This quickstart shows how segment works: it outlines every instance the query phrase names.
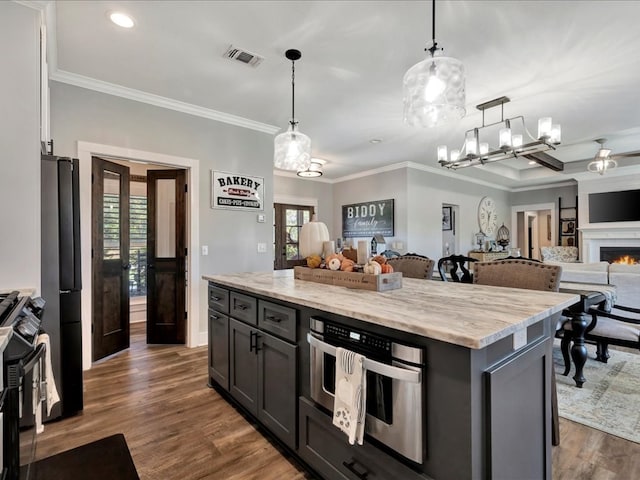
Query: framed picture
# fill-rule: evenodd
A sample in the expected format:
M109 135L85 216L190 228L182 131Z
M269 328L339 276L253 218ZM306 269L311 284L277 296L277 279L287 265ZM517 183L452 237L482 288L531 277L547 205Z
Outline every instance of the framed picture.
M452 224L452 207L448 206L446 207L442 207L442 230L445 231L449 231L453 229Z
M574 235L575 233L575 227L576 223L575 220L561 220L561 234L564 235Z
M561 245L564 246L576 246L574 236L565 236L561 237Z
M560 219L575 219L576 217L576 209L575 207L572 207L568 208L561 208L560 211Z
M390 236L394 235L394 199L387 199L355 204L342 205L342 237L347 238L370 237L374 235Z
M546 217L547 225L547 240L550 241L551 239L551 215L547 215Z

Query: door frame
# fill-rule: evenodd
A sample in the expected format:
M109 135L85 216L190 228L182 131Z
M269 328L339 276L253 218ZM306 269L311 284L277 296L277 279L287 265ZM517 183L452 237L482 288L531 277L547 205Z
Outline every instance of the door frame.
M206 283L200 281L198 246L199 238L199 160L133 149L82 141L78 141L77 144L80 167L80 203L82 280L83 284L82 295L82 322L83 370L90 370L92 362L92 337L91 333L92 309L92 294L91 229L91 156L100 156L123 160L183 168L187 170L188 197L187 202L187 244L190 253L187 258L187 300L186 304L188 315L186 329L186 347L193 347L206 344L207 337L206 332L199 331L201 313L200 302L201 289L206 289Z
M526 212L546 210L550 210L551 214L551 222L552 228L551 233L551 239L552 245L556 245L556 229L552 227L556 225L557 220L556 215L556 204L553 202L549 203L532 204L511 206L511 234L510 247L516 246L518 241L517 218L518 213L520 212L524 213L526 219ZM524 252L521 253L524 257Z

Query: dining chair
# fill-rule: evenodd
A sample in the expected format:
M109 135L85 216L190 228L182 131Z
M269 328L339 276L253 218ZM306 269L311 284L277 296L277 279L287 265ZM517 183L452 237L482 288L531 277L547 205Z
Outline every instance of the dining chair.
M464 283L473 283L473 275L469 269L470 264L477 261L477 259L460 255L452 255L440 258L437 265L440 276L443 281L450 281Z
M598 306L589 309L592 319L584 334L585 342L596 343L596 360L606 364L610 357L608 346L613 345L631 348L640 350L640 309L620 305L616 305L607 312ZM563 335L563 356L567 350L567 354L570 335ZM571 331L572 327L571 322L565 322L562 327L564 333Z
M428 279L432 278L435 263L434 260L427 257L415 254L407 254L402 256L387 259L387 263L392 266L395 272L402 272L403 276L409 278Z
M503 259L490 262L479 262L474 264L474 272L473 283L476 284L558 292L562 267L558 265L550 265L535 261L522 259ZM560 444L558 409L555 372L555 368L552 363L552 373L553 377L551 383L552 409L552 443L555 447Z

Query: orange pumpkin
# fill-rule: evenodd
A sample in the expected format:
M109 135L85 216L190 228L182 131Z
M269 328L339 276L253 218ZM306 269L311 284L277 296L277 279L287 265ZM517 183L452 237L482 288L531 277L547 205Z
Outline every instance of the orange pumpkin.
M382 265L386 264L387 260L386 257L385 257L381 255L377 255L373 257L372 260Z
M384 263L386 264L381 265L381 273L385 274L386 273L393 273L393 268L390 264Z
M342 271L349 272L353 272L355 264L356 263L352 260L346 258L342 261L340 270Z

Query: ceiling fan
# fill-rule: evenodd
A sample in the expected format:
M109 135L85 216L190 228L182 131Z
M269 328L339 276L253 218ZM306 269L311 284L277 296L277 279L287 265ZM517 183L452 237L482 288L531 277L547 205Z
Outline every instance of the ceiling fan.
M617 159L621 158L636 157L640 157L640 151L638 151L611 155L611 149L603 147L607 140L604 138L594 139L600 146L600 147L593 160L589 163L587 168L591 172L603 175L606 171L618 167Z

